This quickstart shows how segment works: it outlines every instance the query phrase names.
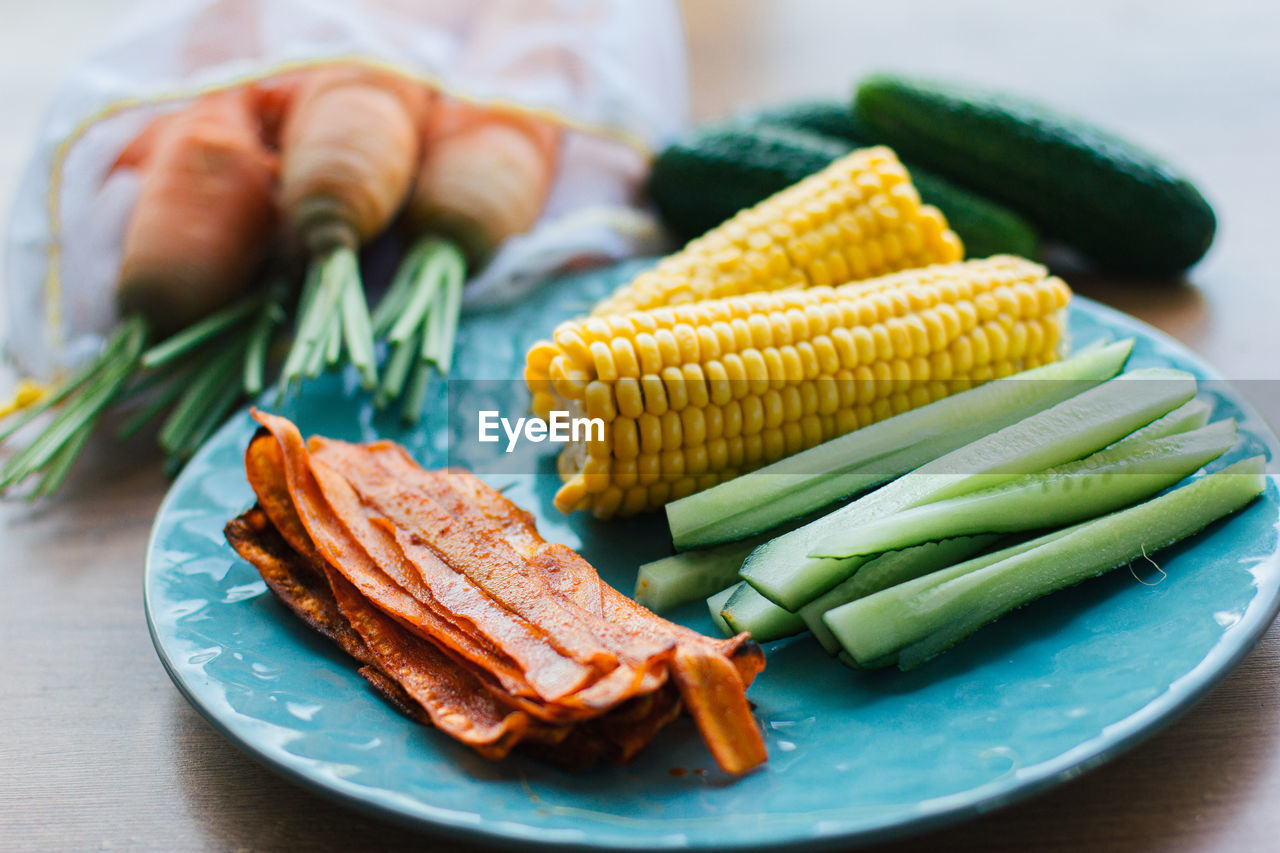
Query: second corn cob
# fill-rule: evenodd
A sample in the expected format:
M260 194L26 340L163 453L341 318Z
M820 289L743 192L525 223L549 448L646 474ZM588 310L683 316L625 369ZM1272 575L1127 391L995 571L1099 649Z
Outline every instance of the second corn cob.
M1038 264L1008 255L984 260L936 265L845 285L764 293L565 323L529 352L525 372L536 414L545 419L556 409L605 421L605 439L567 445L558 459L563 485L555 500L560 510L591 509L598 517L640 513L865 425L985 381L1056 359L1069 288Z
M892 150L881 146L857 150L805 179L746 210L666 258L599 303L591 313L598 316L795 287L832 286L910 268L959 260L963 255L962 244L936 208L923 204L910 178Z

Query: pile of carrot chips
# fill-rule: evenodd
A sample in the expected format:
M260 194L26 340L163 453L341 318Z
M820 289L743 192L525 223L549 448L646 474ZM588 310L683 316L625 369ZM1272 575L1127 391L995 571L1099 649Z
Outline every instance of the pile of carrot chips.
M458 469L426 471L393 442L354 444L318 437L306 441L289 420L255 411L263 427L248 446L244 464L258 504L227 524L226 537L289 609L357 660L362 674L384 698L411 717L436 728L488 758L500 759L515 748L565 767L582 769L600 761L627 762L684 709L691 715L720 768L741 774L766 760L764 744L744 691L765 664L760 648L744 635L725 640L710 638L664 620L613 589L571 548L542 540L531 515L469 473Z

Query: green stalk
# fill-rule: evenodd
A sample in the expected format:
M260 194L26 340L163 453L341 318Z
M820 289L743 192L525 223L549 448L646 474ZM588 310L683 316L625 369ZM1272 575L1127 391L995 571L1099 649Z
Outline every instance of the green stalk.
M187 443L187 439L214 407L216 400L216 391L229 373L238 372L243 354L243 346L228 346L220 352L205 366L201 375L190 384L160 429L158 441L162 449L169 454L174 455Z
M245 395L253 397L259 394L265 385L265 368L266 356L275 327L283 322L285 318L284 311L278 301L272 301L255 322L247 345L242 374L242 387Z
M387 339L394 343L404 342L422 324L436 299L444 278L448 275L448 244L435 239L427 239L419 244L423 259L418 265L418 271L413 280L413 291L402 312L390 331Z
M407 340L395 345L391 356L384 371L380 387L374 399L375 408L381 409L390 401L397 398L401 395L411 366L414 362L419 350L419 342L416 329L414 335Z
M75 397L31 444L8 461L0 472L0 489L8 488L38 470L51 460L68 441L86 424L94 425L105 408L112 403L138 366L146 336L145 326L139 318L131 318L122 323L123 341L120 351L86 382L83 394Z
M2 442L46 411L62 402L83 386L94 376L107 368L117 357L129 338L132 324L141 325L141 320L135 317L125 320L109 338L101 353L90 362L79 368L55 391L48 394L41 400L26 409L0 433L0 442Z
M31 500L51 496L61 486L73 464L86 444L89 437L96 425L96 420L84 423L60 448L50 461L40 482L30 496Z
M156 395L125 422L117 432L117 438L122 441L130 438L177 399L188 386L190 378L197 372L198 365L193 362L186 365L181 369L172 371L167 383Z
M386 292L380 301L372 316L372 327L375 337L384 338L390 331L404 311L414 290L427 249L426 240L415 245L408 253L398 268Z
M193 455L210 435L220 426L241 396L242 388L239 378L233 369L220 376L218 386L213 392L202 416L183 439L174 454L179 462Z
M338 365L342 352L342 325L339 317L334 317L328 328L323 354L325 367L334 367Z
M341 339L340 318L335 314L329 317L322 333L311 347L306 361L302 369L302 375L306 378L313 378L318 377L325 367L327 352L331 342L336 336L340 347Z
M265 299L265 294L256 294L251 297L240 300L191 326L150 349L142 355L141 364L143 368L152 369L162 366L190 352L212 340L225 331L233 327L262 307Z
M465 259L456 247L450 246L453 256L448 270L449 276L446 280L444 297L434 313L439 317L440 330L435 349L434 360L441 373L447 375L451 366L460 314L463 289L465 282Z
M348 249L337 249L334 254L341 263L340 269L343 276L340 305L343 336L350 361L360 374L362 387L369 391L377 386L377 370L371 322L356 259L355 253Z
M402 408L402 418L405 423L411 425L416 424L420 419L431 377L430 364L425 360L420 358L415 361L412 375Z
M281 372L278 389L283 394L292 383L302 378L313 351L323 339L330 316L338 309L341 300L344 281L342 260L354 261L354 253L348 249L338 249L313 266L308 275L308 282L301 301L295 339Z

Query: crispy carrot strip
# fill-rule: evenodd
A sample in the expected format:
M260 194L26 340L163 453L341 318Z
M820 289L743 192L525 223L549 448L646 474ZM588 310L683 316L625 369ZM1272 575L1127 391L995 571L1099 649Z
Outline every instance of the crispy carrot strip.
M517 742L530 733L540 742L555 743L568 735L567 726L550 727L532 722L524 712L510 710L495 697L475 675L429 643L413 635L376 609L333 569L292 550L260 508L253 508L227 524L227 538L239 554L256 567L279 599L313 629L333 640L347 653L365 665L360 673L397 708L469 745L487 758L503 758Z
M502 541L477 535L451 518L447 512L421 490L419 481L400 480L379 467L364 464L365 453L354 445L326 439L313 439L312 448L317 457L333 462L341 459L339 470L373 512L381 514L395 527L401 548L416 563L425 548L435 553L459 574L466 576L478 589L542 630L548 642L578 660L598 667L601 672L608 672L618 665L617 659L604 648L584 612L553 595L541 578L530 574L524 561Z
M555 698L561 705L601 710L609 708L630 697L657 689L667 678L666 665L675 643L664 640L638 642L595 614L581 612L575 605L571 608L575 618L583 619L601 647L621 657L628 666L617 668L572 694ZM423 503L443 510L433 498L438 498L448 503L456 498L446 489L436 488L440 481L453 481L453 476L437 478L425 472L400 452L391 455L404 469L393 473L379 467L377 471L365 471L369 458L379 455L368 448L326 439L312 439L313 458L326 460L351 478L364 499L382 513L388 510L369 490L383 488L404 491L414 497L404 499L405 505L417 506ZM468 532L473 541L485 543L485 552L490 560L500 549L501 539L482 527L478 530L469 516L461 525L448 525L457 533ZM429 558L433 547L440 547L435 539L430 547L400 532L399 543L416 562L415 548ZM533 580L538 576L517 559L523 577ZM403 512L392 526L399 529L411 517L410 512ZM554 598L553 590L544 586L539 589L545 597ZM385 443L376 446L384 451L393 446ZM456 513L449 518L456 521L460 518ZM498 493L487 490L504 502ZM561 600L567 606L574 602Z
M408 614L395 612L398 591L438 622L457 629L439 610L465 624L468 638L477 628L436 594L454 597L476 611L476 600L496 607L480 615L493 621L496 612L517 620L531 631L498 645L508 662L512 646L556 648L566 659L595 670L594 676L553 701L532 702L545 720L567 712L581 720L571 732L535 723L524 713L520 735L500 738L502 752L527 734L535 753L541 744L562 742L561 758L629 760L684 704L718 762L727 772L743 773L766 759L764 744L744 691L764 663L758 647L744 636L718 641L663 620L614 590L575 551L541 539L532 517L465 471L425 472L390 442L363 446L312 438L310 453L294 426L282 418L254 413L274 436L280 463L265 453L245 464L266 469L250 475L269 500L280 501L280 477L307 538L333 571L333 586L350 582L349 619L364 634L382 630L398 657L380 657L377 672L389 676L413 696L413 672L395 635L421 624ZM460 666L447 649L434 646L435 633L417 631L427 642L414 640L474 680L487 702L511 703L501 687L482 680L489 672L471 670L479 661ZM371 671L371 682L378 688L380 676ZM462 699L446 695L447 702L457 705ZM437 572L434 586L426 576Z
M396 477L417 480L457 518L477 529L503 536L510 546L541 569L543 575L557 592L629 632L632 638L650 644L672 649L677 641L695 644L708 651L724 654L739 664L740 675L748 686L763 667L763 656L756 644L749 643L746 633L727 639L711 638L665 620L609 586L586 560L567 546L546 542L537 531L533 517L469 472L454 469L438 472L423 471L399 445L383 441L367 445L368 451Z
M351 627L341 613L325 576L317 568L320 564L293 550L260 508L255 507L229 522L224 531L227 539L237 553L258 570L269 588L278 599L307 625L336 643L343 651L364 664L374 664L375 660L362 639Z
M247 479L258 500L260 506L273 526L290 546L312 564L322 564L323 560L315 549L297 513L285 479L283 455L273 436L264 429L260 429L246 449L245 462Z
M512 661L534 693L549 701L580 687L595 676L595 670L562 654L545 642L538 629L468 587L467 580L451 570L431 550L416 546L407 549L399 528L382 519L367 517L355 492L343 477L322 463L312 460L311 470L336 518L369 556L420 601L428 602L431 610L448 615L464 635L481 640ZM433 637L438 635L435 629L430 629Z
M324 561L335 567L368 598L407 626L415 627L430 639L447 640L456 644L453 650L467 659L481 664L514 697L533 695L533 690L516 667L477 643L471 635L458 631L435 612L397 584L372 559L341 524L334 523L320 488L305 461L305 448L295 427L285 419L256 412L255 417L269 429L280 446L285 475L296 512L309 537Z
M581 556L565 546L545 543L528 513L506 509L512 503L467 472L424 472L397 446L382 441L367 448L398 479L428 490L457 516L475 527L504 536L507 542L543 569L543 576L552 579L561 592L584 602L599 602L599 612L613 628L629 633L636 643L652 644L656 638L678 648L674 665L677 684L689 710L718 762L729 772L741 772L765 760L765 747L745 696L746 686L763 667L763 657L758 645L750 642L745 634L725 641L709 638L664 620L608 586ZM453 499L441 493L453 492Z
M564 546L552 546L539 535L532 517L474 475L462 470L430 472L422 470L396 445L378 444L369 448L370 453L395 478L418 487L453 517L481 535L500 537L521 557L542 569L541 576L553 592L590 614L594 630L609 649L632 666L652 668L661 658L664 662L674 650L675 642L659 633L638 633L621 628L609 619L605 609L604 582L590 565L577 557L578 563L585 571L565 574L556 560L538 560L539 556L552 547L574 554Z
M381 670L401 685L407 695L422 706L433 725L490 759L503 758L527 731L531 720L522 712L509 710L500 704L471 672L457 665L435 646L409 633L374 607L336 571L329 569L328 574L339 608L366 643Z
M682 645L676 654L673 673L681 695L702 736L720 767L727 772L736 774L744 772L768 760L766 749L745 694L745 687L734 665L722 655Z

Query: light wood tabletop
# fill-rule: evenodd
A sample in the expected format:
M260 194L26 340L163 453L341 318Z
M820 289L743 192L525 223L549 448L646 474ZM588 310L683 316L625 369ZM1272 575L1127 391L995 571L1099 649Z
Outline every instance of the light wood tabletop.
M1220 234L1209 256L1179 284L1127 283L1088 275L1071 279L1078 291L1130 312L1177 337L1224 373L1275 423L1280 423L1280 285L1276 272L1280 157L1280 5L1268 2L1160 2L1156 0L1083 0L1069 4L1032 4L986 0L859 3L831 0L689 0L686 5L694 118L713 118L748 106L808 95L847 96L857 75L882 67L970 79L1027 92L1129 135L1178 162L1203 185L1220 215ZM93 444L60 497L42 504L5 503L0 508L0 850L458 850L458 845L395 827L317 797L262 768L215 732L174 689L151 647L142 610L141 569L149 526L169 482L144 441L123 448L105 440ZM1274 627L1233 673L1185 717L1117 759L1031 800L888 848L943 850L1274 850L1280 829L1280 636ZM127 4L121 0L6 5L0 36L0 91L8 115L0 127L0 196L7 200L22 167L40 108L59 78Z

